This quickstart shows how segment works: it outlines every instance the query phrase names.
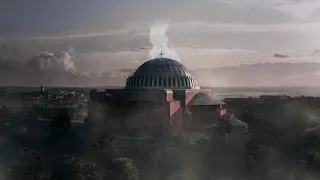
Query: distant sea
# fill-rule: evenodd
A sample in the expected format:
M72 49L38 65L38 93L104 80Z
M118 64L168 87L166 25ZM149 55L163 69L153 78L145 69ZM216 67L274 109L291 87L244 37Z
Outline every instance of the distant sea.
M211 88L214 96L215 96L220 99L227 98L236 98L243 97L241 98L252 97L258 97L262 95L285 95L293 97L301 96L305 96L320 97L320 87L274 87L270 88L264 87L232 87L222 88L216 87L218 88Z
M202 87L204 88L208 88L212 89L213 95L219 98L234 97L258 97L262 95L285 95L294 97L297 96L313 96L320 97L320 87ZM10 86L2 86L1 88L5 89L8 93L28 92L41 90L40 89L39 87L26 87L18 86L20 87ZM118 88L122 88L124 87L108 86L102 86L100 87L74 87L76 88L68 87L64 87L66 88L70 88L79 90L85 93L89 93L90 89L95 88L99 89ZM55 88L65 88L63 87L45 87L46 89Z

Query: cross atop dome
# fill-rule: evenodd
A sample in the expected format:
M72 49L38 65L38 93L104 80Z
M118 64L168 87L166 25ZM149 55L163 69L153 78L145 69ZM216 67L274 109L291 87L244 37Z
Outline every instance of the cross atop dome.
M164 54L162 50L160 54L159 54L161 58L162 58Z

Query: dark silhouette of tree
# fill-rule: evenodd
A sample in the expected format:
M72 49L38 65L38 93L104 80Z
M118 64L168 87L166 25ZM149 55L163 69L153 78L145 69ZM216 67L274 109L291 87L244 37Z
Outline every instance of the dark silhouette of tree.
M138 171L131 159L123 157L124 158L117 158L113 160L110 164L110 173L109 175L110 179L117 180L137 180L138 178Z
M58 163L56 165L53 169L52 180L56 179L63 180L94 180L98 179L95 174L96 168L96 164L91 162L87 162L83 160L80 160L76 158L71 156L65 155L66 156L59 157Z

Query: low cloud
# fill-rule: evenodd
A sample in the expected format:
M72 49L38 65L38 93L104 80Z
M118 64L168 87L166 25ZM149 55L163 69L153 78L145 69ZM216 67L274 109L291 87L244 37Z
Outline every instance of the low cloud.
M77 77L81 78L82 74L78 72L75 64L70 55L75 51L72 49L68 49L70 50L62 51L57 54L46 51L39 53L39 55L29 58L27 57L23 60L14 58L16 56L0 56L0 85L29 85L48 84L52 84L59 85L59 81L63 84L67 84L73 81L77 84L77 80L82 81ZM14 48L6 47L7 51L10 51Z
M63 33L57 33L57 35L42 35L27 37L25 39L26 41L30 41L49 40L66 40L73 39L86 38L90 38L104 36L120 36L126 34L130 34L131 36L140 35L144 35L141 30L147 28L148 24L146 23L136 22L138 23L132 23L127 25L122 28L110 30L101 31L83 32Z
M39 56L35 57L31 59L26 62L32 69L36 70L47 71L45 70L55 71L59 71L75 73L77 70L75 64L71 59L71 55L69 54L73 51L71 50L67 50L69 51L63 51L59 53L61 54L56 55L52 53L45 51L40 53Z
M254 33L258 32L281 33L291 33L310 34L317 35L320 30L320 23L296 22L292 22L277 24L262 24L236 23L222 23L206 21L182 21L180 22L167 23L167 27L171 26L168 30L169 35L179 33L182 35L186 35L190 33L197 34L227 33L229 32L238 33ZM70 33L60 33L56 35L34 35L30 36L26 34L24 40L29 41L56 41L60 40L69 41L79 39L100 37L100 36L124 38L127 39L129 35L132 38L146 37L149 38L149 27L148 23L138 23L134 25L127 26L121 29L112 30L108 31L100 32ZM140 27L139 24L143 24Z
M175 51L179 56L184 65L185 65L189 68L198 68L202 65L208 67L219 67L224 66L233 65L237 63L245 63L249 62L254 63L249 59L252 59L261 53L257 51L248 49L234 48L229 49L219 48L214 48L187 46L175 46ZM127 68L135 68L139 66L143 63L149 59L145 58L148 57L148 50L137 51L125 50L122 51L108 52L98 52L82 54L77 54L78 59L90 59L90 67L84 65L77 68L82 70L80 71L93 72L100 72L108 70L113 70ZM230 58L236 56L239 58ZM247 58L251 56L253 58ZM85 64L84 62L80 64ZM195 64L195 60L197 61Z
M273 57L274 53L279 53L279 52L269 51L262 51L253 49L233 48L213 48L198 46L195 47L191 45L189 46L176 46L175 50L186 67L191 69L203 67L215 68L227 66L238 66L242 64L272 63L281 62L293 63L306 62L320 63L320 53L311 49L304 50L303 52L281 52L290 55L290 57L282 59ZM83 59L81 64L83 65L77 67L82 72L101 72L109 70L114 70L128 68L135 68L147 61L146 57L148 56L148 50L139 51L123 50L124 51L105 52L104 51L84 54L77 54L78 60ZM84 62L84 60L90 60L90 62Z
M215 23L204 21L190 21L186 22L178 22L172 24L172 28L182 33L195 33L199 34L204 33L208 33L231 32L245 32L249 33L260 32L291 33L316 34L320 31L320 23L297 23L299 22L294 23L270 24L261 25L257 24L237 23Z
M320 24L314 23L297 23L275 24L264 25L260 24L234 23L216 23L205 21L189 21L185 22L172 22L167 32L168 39L175 45L175 50L182 62L187 68L192 69L203 67L216 68L227 66L238 66L244 64L271 63L282 62L290 63L305 62L313 62L320 63L320 58L319 53L314 53L320 46L319 40ZM78 33L68 34L60 33L54 36L45 36L39 35L31 36L21 36L20 42L17 39L15 46L21 51L27 49L34 55L45 47L50 51L43 52L38 56L31 58L23 55L16 64L11 61L5 60L7 68L6 69L18 67L19 71L29 71L38 76L35 72L43 72L47 71L79 74L102 73L106 71L130 68L136 68L147 60L148 53L152 46L149 40L149 27L147 23L136 23L117 30L105 31L102 33ZM289 54L289 58L281 59L272 57L274 53L285 54ZM66 51L65 49L70 46L76 46L77 52ZM6 53L6 57L10 56L16 53ZM11 59L16 59L13 55Z
M125 29L121 29L119 30L112 31L106 32L94 32L82 33L78 33L66 35L57 35L49 36L51 35L45 36L41 36L27 37L26 39L27 41L38 40L60 40L69 39L84 38L88 38L100 36L107 36L120 34L125 33L127 33L127 30Z
M318 0L302 0L298 1L290 0L263 0L259 1L253 0L211 0L215 2L225 3L232 6L239 8L244 8L244 9L260 7L274 9L290 15L298 20L308 20L314 12L320 8L320 1Z
M264 53L254 50L237 48L225 49L206 48L197 46L184 47L178 46L176 49L187 68L193 73L202 85L213 86L251 86L300 85L317 85L313 81L318 78L319 74L320 59L310 58L319 54L315 53L305 53L304 59L296 59L297 64L292 63L295 59L284 59L274 58L272 53ZM116 79L110 75L112 70L116 70L132 68L136 68L142 64L148 55L148 50L142 51L135 51L125 50L127 51L107 52L97 52L85 55L78 52L77 57L91 58L92 61L81 63L73 62L71 56L73 57L72 53L68 51L64 51L57 55L48 51L43 51L40 55L25 61L13 61L16 63L7 64L5 60L1 65L5 64L7 68L0 68L0 84L5 85L36 85L43 84L47 86L51 85L70 86L124 85L125 77ZM308 57L310 62L319 62L317 63L307 63ZM205 69L198 70L202 65Z

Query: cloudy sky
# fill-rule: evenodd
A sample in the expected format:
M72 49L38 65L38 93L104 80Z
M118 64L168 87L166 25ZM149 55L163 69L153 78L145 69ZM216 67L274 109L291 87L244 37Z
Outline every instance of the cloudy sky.
M168 0L56 0L52 1L36 0L0 0L0 43L21 51L21 60L37 55L45 49L51 53L59 53L71 47L75 50L71 55L71 59L79 72L101 72L106 70L136 67L148 59L149 51L152 47L149 36L151 27L158 23L169 23L167 34L170 42L181 60L188 68L207 67L217 67L233 65L262 63L269 62L320 62L318 51L320 47L320 0ZM289 58L274 58L273 53L288 54Z

